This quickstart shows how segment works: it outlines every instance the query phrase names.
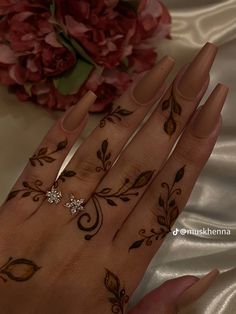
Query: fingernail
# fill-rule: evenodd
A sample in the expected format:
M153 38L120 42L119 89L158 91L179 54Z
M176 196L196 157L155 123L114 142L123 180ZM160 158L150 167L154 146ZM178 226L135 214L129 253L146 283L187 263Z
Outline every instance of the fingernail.
M183 308L197 300L200 296L204 294L212 284L214 280L218 277L219 273L219 270L215 269L214 269L206 275L200 279L188 289L184 291L182 295L180 296L178 300L177 307L179 309Z
M211 43L207 43L199 52L194 59L189 65L186 69L182 76L179 80L177 87L178 92L185 98L189 99L193 99L197 97L208 80L210 71L217 53L217 47Z
M229 89L226 85L218 84L209 97L204 105L197 111L196 115L193 119L191 130L192 134L197 137L201 138L205 138L209 136L213 133L219 122L221 112L225 102Z
M153 104L157 99L157 95L164 83L168 75L171 71L175 63L174 59L168 56L166 56L158 62L156 66L142 77L134 87L131 91L131 96L135 103L142 106L147 106Z
M97 96L91 91L89 91L82 97L78 104L70 108L61 121L61 125L63 129L67 132L72 132L78 129L88 114L89 108L93 105L95 101Z

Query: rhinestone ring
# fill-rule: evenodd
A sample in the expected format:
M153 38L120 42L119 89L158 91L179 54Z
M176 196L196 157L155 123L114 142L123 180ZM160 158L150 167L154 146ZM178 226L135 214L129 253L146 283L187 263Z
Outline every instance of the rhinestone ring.
M85 199L76 199L76 197L72 194L71 193L69 202L64 205L66 207L69 209L70 209L71 215L75 215L75 214L83 212L85 210L83 205L85 201Z
M51 190L46 193L47 199L50 204L59 204L61 200L62 196L62 193L59 191L53 186L52 186Z

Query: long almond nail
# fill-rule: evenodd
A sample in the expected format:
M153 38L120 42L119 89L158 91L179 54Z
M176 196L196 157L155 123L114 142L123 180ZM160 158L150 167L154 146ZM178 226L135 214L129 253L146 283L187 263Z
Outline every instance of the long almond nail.
M227 86L220 84L218 84L204 105L197 111L196 115L193 120L191 127L192 131L191 131L193 135L200 138L204 138L209 136L213 133L219 122L221 112L223 107L229 90Z
M146 74L144 76L131 91L131 96L135 102L139 104L140 105L147 106L153 103L157 100L157 95L159 90L160 90L164 83L168 75L171 71L175 63L174 59L168 56L167 56L160 60L160 61L155 67Z
M188 99L192 99L196 98L201 91L204 86L207 82L209 78L209 74L215 58L217 53L217 47L211 43L207 43L199 52L192 62L188 66L182 77L179 81L177 87L178 92L184 97Z
M177 307L179 309L183 308L197 300L199 298L205 293L212 284L214 280L218 277L219 273L219 272L216 268L209 273L200 279L188 289L184 291L184 293L179 297Z
M62 128L67 132L72 132L79 128L81 124L84 120L88 114L88 112L90 108L95 101L97 96L91 91L88 91L79 102L78 104L69 109L64 118L62 119L61 124Z

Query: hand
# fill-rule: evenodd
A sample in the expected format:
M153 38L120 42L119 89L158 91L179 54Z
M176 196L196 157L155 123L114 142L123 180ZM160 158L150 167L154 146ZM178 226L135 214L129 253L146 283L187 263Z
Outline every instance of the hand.
M191 64L180 71L173 84L167 89L158 106L133 139L129 141L132 135L164 91L164 83L174 64L173 58L165 57L151 71L140 78L129 91L120 98L112 112L106 115L99 125L78 149L58 178L58 173L64 161L86 123L89 109L95 99L95 95L91 92L84 96L78 105L70 109L49 132L15 184L0 212L0 266L0 274L1 312L5 314L31 314L126 313L129 299L142 278L150 261L159 248L187 201L198 176L209 157L217 139L221 125L220 115L228 90L224 85L219 84L203 106L195 112L196 108L204 95L209 83L209 73L216 54L216 47L207 43ZM180 307L200 296L216 276L218 271L214 271L201 280L193 276L186 276L169 281L144 299L129 314L176 313ZM168 159L168 157L180 135L182 136Z

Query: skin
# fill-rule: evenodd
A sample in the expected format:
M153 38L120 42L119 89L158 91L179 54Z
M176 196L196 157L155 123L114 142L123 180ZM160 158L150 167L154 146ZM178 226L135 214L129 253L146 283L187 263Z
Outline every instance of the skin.
M166 92L150 118L124 150L123 148L155 102L158 97L157 92L163 91L163 83L173 65L173 60L167 58L156 68L144 76L141 82L143 93L133 88L121 97L114 106L113 111L102 120L99 125L80 147L57 180L57 175L63 162L86 123L87 113L95 98L92 92L85 96L77 107L69 110L53 127L33 155L0 210L0 274L1 312L5 314L39 314L43 313L58 314L66 313L70 314L87 313L176 314L186 301L180 302L181 298L186 290L198 283L197 292L198 297L209 287L205 280L201 291L201 280L193 276L185 276L168 281L147 296L133 309L128 309L128 301L141 280L150 261L159 248L187 201L198 176L209 157L219 134L221 125L220 113L228 90L223 85L218 86L195 123L196 107L204 95L209 82L209 71L215 55L213 46L207 46L200 52L201 64L205 71L205 77L196 81L196 70L188 70L186 85L188 95L183 97L184 83L181 79L181 89L175 90L176 84L183 76L183 71L179 73L175 82ZM65 206L70 200L72 194L76 199L85 198L85 204L75 215L71 215L70 206ZM46 194L52 186L63 194L58 204L48 202ZM166 159L183 130L184 132L170 159ZM197 95L189 95L189 80L192 80L193 92ZM194 302L194 292L187 297ZM211 274L209 283L215 278ZM207 51L205 58L201 56ZM214 110L212 105L214 99Z

